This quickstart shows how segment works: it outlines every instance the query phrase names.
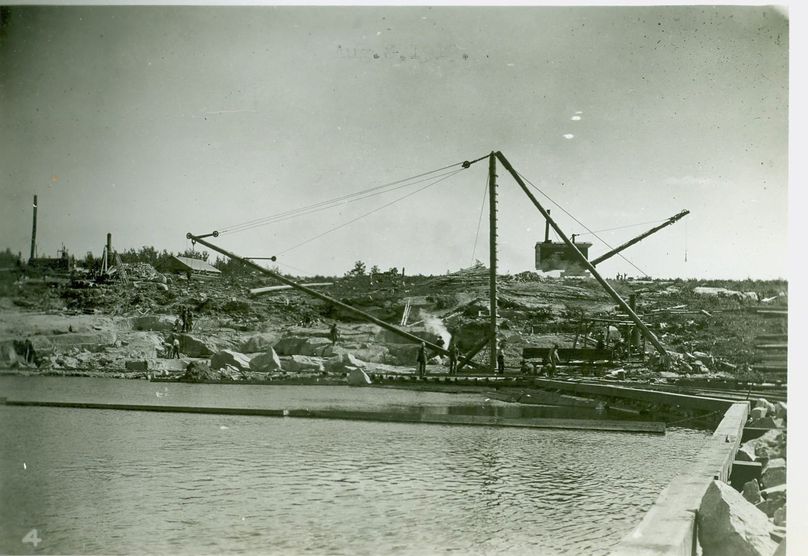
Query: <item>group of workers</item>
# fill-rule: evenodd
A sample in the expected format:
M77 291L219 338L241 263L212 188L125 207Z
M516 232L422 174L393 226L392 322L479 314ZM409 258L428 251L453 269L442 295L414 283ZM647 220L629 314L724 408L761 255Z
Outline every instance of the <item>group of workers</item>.
M458 361L460 353L457 344L453 341L450 340L448 350L449 366L449 370L448 374L453 376L457 374ZM422 378L426 375L426 365L428 358L426 348L426 343L422 341L420 344L416 359L418 366L418 376ZM443 338L439 337L435 344L442 348L446 345Z
M520 365L520 374L540 376L544 375L550 378L554 377L557 370L557 366L560 362L560 357L558 353L558 344L553 344L544 357L540 367L537 361L528 362L526 359L522 359Z
M180 308L178 317L175 320L173 328L174 333L173 338L169 344L169 358L180 358L180 340L176 333L187 333L193 331L193 323L194 315L190 307L184 306Z
M185 333L193 331L193 321L194 317L193 312L190 307L184 306L180 308L179 314L174 323L174 331Z

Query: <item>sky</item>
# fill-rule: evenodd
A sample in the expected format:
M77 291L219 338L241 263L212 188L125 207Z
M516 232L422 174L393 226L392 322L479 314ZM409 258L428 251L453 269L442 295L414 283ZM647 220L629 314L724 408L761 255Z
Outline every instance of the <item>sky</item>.
M191 246L185 232L202 234L335 198L501 151L519 172L576 219L537 192L567 234L622 228L598 234L613 247L686 208L691 215L631 248L598 267L608 277L622 272L633 276L768 279L788 276L789 21L780 8L747 6L633 7L25 7L3 9L0 37L0 246L29 255L32 195L39 195L38 254L52 257L63 244L73 255L100 254L108 231L117 251L148 245L179 252ZM416 193L427 181L297 218L220 235L218 245L244 256L277 256L280 270L297 274L343 274L359 259L369 266L406 268L408 273L443 273L488 260L487 160L481 161ZM544 236L544 220L503 167L496 172L499 270L513 273L534 269L534 244ZM610 249L589 234L592 258Z

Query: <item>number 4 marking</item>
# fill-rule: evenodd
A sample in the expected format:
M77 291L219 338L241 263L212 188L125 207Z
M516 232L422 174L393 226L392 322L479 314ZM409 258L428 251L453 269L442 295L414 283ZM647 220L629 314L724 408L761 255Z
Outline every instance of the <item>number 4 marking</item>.
M32 529L22 538L22 543L28 543L32 544L35 549L42 539L38 537L37 529Z

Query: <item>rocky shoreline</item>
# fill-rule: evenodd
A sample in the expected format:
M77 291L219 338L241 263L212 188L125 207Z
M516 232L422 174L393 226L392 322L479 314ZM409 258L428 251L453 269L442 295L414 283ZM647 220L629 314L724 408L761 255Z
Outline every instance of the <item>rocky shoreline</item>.
M762 397L751 401L751 409L746 426L747 432L762 433L742 443L736 454L731 485L717 480L711 484L702 500L698 513L698 537L703 556L735 556L745 554L760 556L785 556L786 544L787 480L786 473L787 441L787 405L783 402L773 403ZM738 481L745 471L751 471L754 477L746 481Z

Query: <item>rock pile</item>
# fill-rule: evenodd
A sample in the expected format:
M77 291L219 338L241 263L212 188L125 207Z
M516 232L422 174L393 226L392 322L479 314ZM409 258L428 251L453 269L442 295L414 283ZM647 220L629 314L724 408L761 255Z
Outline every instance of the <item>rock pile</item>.
M741 555L758 556L772 556L778 545L772 538L771 534L774 527L765 514L747 501L744 497L730 486L716 479L710 485L701 503L698 513L698 538L704 556L737 556Z
M704 556L721 556L754 555L767 556L784 551L786 518L786 429L781 427L786 423L786 403L774 403L761 398L753 401L747 426L757 427L763 422L769 430L760 436L743 443L736 454L736 461L757 462L762 464L760 480L752 479L744 484L740 493L725 483L714 480L703 499L698 515L699 539Z

